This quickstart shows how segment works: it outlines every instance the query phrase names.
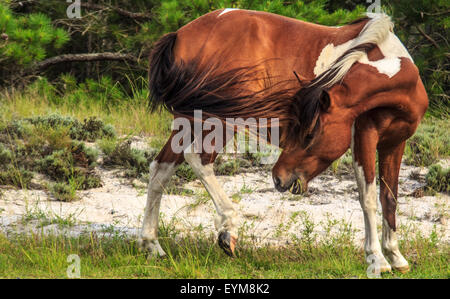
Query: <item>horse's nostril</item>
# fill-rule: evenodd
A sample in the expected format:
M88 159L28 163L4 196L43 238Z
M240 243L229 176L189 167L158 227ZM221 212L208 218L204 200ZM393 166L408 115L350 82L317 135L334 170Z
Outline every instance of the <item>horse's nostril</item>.
M278 177L274 177L273 179L275 186L279 186L280 184L280 179Z
M274 185L275 185L275 189L280 192L285 192L286 190L286 188L281 186L281 180L277 177L273 177Z

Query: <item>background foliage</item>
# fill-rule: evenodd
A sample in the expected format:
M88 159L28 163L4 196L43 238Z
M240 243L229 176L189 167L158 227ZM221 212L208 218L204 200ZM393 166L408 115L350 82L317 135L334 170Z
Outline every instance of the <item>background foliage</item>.
M66 14L68 2L59 0L0 0L0 86L5 87L24 85L39 79L50 85L46 87L61 95L68 93L75 94L64 99L72 98L76 102L80 100L75 91L88 89L95 94L106 90L106 96L100 100L110 105L124 97L121 93L136 94L146 97L146 85L147 57L153 43L164 33L176 30L190 21L212 10L229 7L267 11L307 21L328 25L341 25L357 18L366 10L367 2L356 0L257 1L253 0L115 0L82 0L82 17L78 19L69 19ZM419 67L431 101L431 114L447 118L450 107L448 92L449 86L449 48L450 2L443 0L404 0L388 1L381 1L384 10L394 18L396 32L408 49ZM36 63L48 58L64 54L89 53L104 53L102 52L127 53L137 58L136 63L120 61L74 62L54 65L38 73L29 71Z

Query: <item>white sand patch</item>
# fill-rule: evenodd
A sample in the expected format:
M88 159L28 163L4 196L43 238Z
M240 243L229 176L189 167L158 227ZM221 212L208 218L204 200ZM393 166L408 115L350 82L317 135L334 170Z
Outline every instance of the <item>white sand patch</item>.
M311 194L304 196L294 196L288 193L281 194L274 189L271 174L267 171L256 173L250 173L231 176L217 176L228 196L239 193L233 204L238 212L240 226L247 236L253 236L258 244L285 244L291 242L295 237L301 238L305 228L305 214L314 224L314 232L320 238L326 235L327 223L334 219L342 224L333 226L334 233L344 229L343 223L350 225L355 230L356 242L361 245L364 239L364 228L363 215L357 197L357 187L352 175L344 175L340 178L327 174L321 175L310 183ZM146 200L146 188L132 187L127 180L117 177L115 171L99 169L104 187L79 192L80 201L67 203L55 201L46 192L38 190L19 190L3 189L0 199L0 231L7 233L17 233L32 230L36 232L56 232L72 235L76 235L88 231L107 233L112 229L135 237L139 233ZM449 209L449 196L445 194L416 198L409 195L424 184L409 177L411 172L419 172L422 179L428 170L402 165L399 192L397 222L401 238L408 238L408 230L414 234L418 231L427 236L435 229L444 242L450 242L448 217ZM196 196L163 195L161 206L162 220L167 223L173 221L179 229L187 233L200 226L207 232L215 231L213 221L215 211L212 202L192 206L196 201ZM184 186L200 194L205 191L197 180ZM61 227L58 223L46 224L44 218L57 219L61 222L75 222L75 225ZM378 204L378 225L381 226L381 208Z

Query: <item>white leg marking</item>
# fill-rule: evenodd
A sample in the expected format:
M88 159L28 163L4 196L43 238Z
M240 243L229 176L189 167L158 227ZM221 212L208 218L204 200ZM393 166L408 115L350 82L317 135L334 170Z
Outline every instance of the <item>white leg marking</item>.
M193 153L191 146L185 150L184 155L185 159L199 178L212 198L218 215L215 220L216 229L220 232L225 231L237 239L237 237L236 213L231 202L215 177L213 169L213 163L206 165L202 165L200 155L196 153Z
M391 267L383 255L377 233L376 215L377 207L377 199L376 180L369 184L366 183L363 168L356 163L354 149L354 124L352 130L352 141L351 146L353 158L353 165L359 192L359 200L364 214L365 232L365 244L364 248L366 256L366 260L369 264L376 263L382 273L383 272L390 271Z
M410 270L408 263L399 250L398 245L396 233L393 229L391 229L387 221L383 218L383 223L382 242L383 250L385 254L391 263L394 268L402 272Z
M141 234L139 241L140 246L151 254L159 256L164 256L165 254L158 241L158 225L160 205L162 194L165 186L169 181L175 170L175 163L169 163L153 161L150 166L150 175L148 187L147 202L145 210Z

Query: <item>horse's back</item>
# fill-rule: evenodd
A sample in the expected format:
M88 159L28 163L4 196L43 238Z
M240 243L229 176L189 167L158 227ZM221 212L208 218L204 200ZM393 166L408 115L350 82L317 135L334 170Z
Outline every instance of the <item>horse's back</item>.
M238 9L234 10L217 10L209 13L189 23L177 31L177 42L175 46L176 60L190 61L197 59L208 61L219 56L221 61L226 61L227 65L231 68L241 65L246 61L254 62L277 58L289 59L305 55L307 48L317 48L329 41L327 37L332 35L338 29L309 23L278 15L264 12Z

